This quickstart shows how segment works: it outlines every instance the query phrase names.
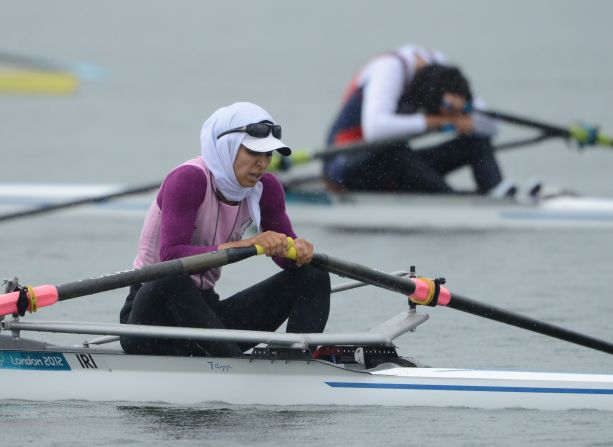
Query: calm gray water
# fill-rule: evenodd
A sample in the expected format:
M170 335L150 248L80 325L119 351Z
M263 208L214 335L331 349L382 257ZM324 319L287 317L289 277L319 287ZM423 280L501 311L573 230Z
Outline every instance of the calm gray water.
M613 63L612 3L605 1L580 1L495 3L484 1L380 2L312 1L298 5L288 2L90 2L36 1L4 3L0 17L0 50L94 64L109 70L106 80L83 82L76 96L64 97L0 96L0 133L2 144L2 182L75 182L140 184L161 179L169 169L198 153L200 123L218 107L239 100L251 100L267 108L284 126L284 140L297 148L318 149L348 78L369 56L409 41L443 50L469 74L476 90L492 107L563 125L582 119L612 133ZM353 445L611 445L611 412L480 411L471 409L306 407L300 408L219 406L180 407L125 404L1 402L0 411L1 445L240 445ZM451 291L604 339L613 341L613 298L609 286L613 265L611 231L532 231L377 234L330 232L312 228L298 228L300 234L314 241L319 251L391 272L415 264L420 274L446 276ZM18 275L24 284L62 283L129 268L135 252L141 221L110 216L74 216L63 213L2 224L0 277ZM432 309L427 324L398 340L399 351L434 366L480 367L601 372L613 371L611 356L447 309ZM499 154L506 175L523 184L532 177L594 195L613 196L613 152L601 149L574 150L558 140ZM335 294L328 331L363 331L404 309L404 297L370 288ZM123 290L69 301L40 311L31 319L115 322L124 297ZM257 258L226 268L218 291L227 295L275 271L269 260ZM77 343L84 338L54 335L50 341ZM466 171L452 177L459 186L469 181ZM516 136L519 131L505 128L500 139Z

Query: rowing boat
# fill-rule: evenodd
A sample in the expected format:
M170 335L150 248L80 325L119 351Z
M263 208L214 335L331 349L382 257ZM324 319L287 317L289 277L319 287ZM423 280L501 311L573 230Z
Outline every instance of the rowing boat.
M78 86L78 78L72 73L61 71L43 71L27 69L2 69L0 72L0 94L44 94L55 95L70 94L75 92Z
M483 196L466 194L450 195L435 195L404 193L333 193L321 190L288 191L286 195L288 212L295 224L301 226L315 226L338 229L391 231L434 230L548 229L613 229L613 198L592 197L566 193L511 199L494 199ZM77 213L134 217L141 220L153 199L153 193L143 194L142 188L133 188L138 193L125 194L129 189L123 185L101 184L0 184L0 221L7 214L49 209L67 203L77 205L86 203L90 206L81 207L71 206L71 215ZM123 195L119 198L107 197L111 195Z
M613 228L613 199L570 195L563 195L534 199L497 199L474 195L436 195L401 193L332 193L300 192L288 194L288 211L293 221L303 225L315 225L338 229L396 231L419 230L476 230L499 229L543 229L562 228L572 229Z
M229 404L439 406L486 408L525 408L551 410L588 409L613 411L613 374L575 374L556 372L504 371L425 367L415 360L399 356L393 341L427 321L429 314L417 312L417 305L444 306L515 326L604 352L613 355L613 344L451 293L444 285L444 280L420 278L406 272L387 273L318 253L314 254L310 265L355 281L333 287L335 292L369 284L410 296L409 308L364 333L317 333L303 334L223 329L183 328L144 325L68 322L22 321L17 314L70 299L158 279L196 272L240 261L265 252L260 246L227 249L154 264L135 269L62 284L19 288L16 279L7 283L6 292L0 298L0 322L0 382L11 385L0 387L0 399L17 399L38 401L75 399L97 401L163 402L186 404L224 402ZM134 355L125 353L118 348L100 348L102 344L116 341L118 336L245 342L256 347L241 356L226 358ZM59 346L20 337L23 331L102 335L79 346Z
M72 217L76 215L90 215L135 218L142 219L151 203L154 197L152 191L156 190L158 185L149 185L126 189L124 185L116 184L47 183L0 183L0 221L9 220L39 214L61 209L69 211L68 215Z
M264 343L242 358L185 357L126 355L120 349L100 348L95 340L80 346L58 346L16 337L0 336L0 380L12 386L0 387L0 399L17 399L38 401L63 400L154 402L185 404L220 402L231 404L294 405L360 405L465 407L490 409L521 408L548 410L591 409L613 411L613 375L504 371L422 367L415 360L398 357L392 341L395 337L415 328L427 319L427 314L405 312L365 334L294 334L202 329L182 329L150 326L144 332L142 326L38 322L28 323L10 320L2 322L3 330L16 334L24 330L102 334L133 334L200 339L218 338ZM307 349L314 344L324 346L313 354Z

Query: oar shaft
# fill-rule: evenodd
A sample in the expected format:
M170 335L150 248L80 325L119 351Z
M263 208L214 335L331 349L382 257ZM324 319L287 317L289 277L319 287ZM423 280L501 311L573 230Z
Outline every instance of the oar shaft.
M525 316L492 306L481 303L471 299L454 294L453 293L451 299L447 306L454 309L500 322L573 343L611 354L613 354L613 344L608 342L585 335Z
M73 207L88 204L101 202L122 197L141 194L152 191L160 187L160 183L155 183L155 184L140 186L112 193L89 197L53 204L46 205L40 207L12 213L0 215L0 222L11 220L23 217L27 217Z
M381 272L372 269L355 263L351 263L337 259L321 253L316 253L313 257L311 264L316 267L338 275L356 280L389 290L409 295L415 291L415 285L411 280Z
M477 110L477 112L487 116L499 119L510 123L539 129L545 132L549 135L553 136L570 137L570 131L562 127L549 124L527 118L517 116L502 112L497 111Z
M367 151L376 151L388 148L391 145L396 145L408 142L408 137L403 138L394 138L377 141L363 142L343 146L328 148L312 154L312 159L316 159L325 160L334 158L340 155L351 154Z
M337 147L327 147L314 152L295 150L289 158L289 164L285 164L281 157L274 158L268 169L271 171L281 171L285 170L290 166L296 166L305 164L317 160L325 161L342 155L351 154L357 154L363 152L374 152L387 149L391 145L397 145L409 142L408 136L403 138L395 138L372 142L360 142L353 144L349 144ZM416 138L417 136L411 137Z
M498 111L476 110L477 112L490 117L496 118L509 123L534 128L539 130L543 133L538 137L534 139L527 139L503 145L504 148L508 148L540 141L552 137L558 137L575 140L580 144L596 144L604 146L613 146L613 138L600 133L597 128L592 128L578 125L567 128L551 124Z
M97 293L146 282L153 280L170 278L185 274L191 274L233 263L258 254L256 247L246 247L228 249L192 256L145 266L137 269L109 274L104 276L67 283L57 286L58 296L58 301Z
M154 280L171 278L184 274L191 274L233 263L264 252L263 248L257 246L240 248L231 248L149 265L135 269L63 284L58 286L46 285L34 287L27 287L21 291L12 292L0 295L0 316L18 312L19 295L27 289L29 298L28 309L34 311L37 307L50 306L60 301L142 283Z
M360 281L352 281L345 283L336 285L331 288L331 293L335 293L362 287L366 286L371 284ZM394 276L403 277L408 276L410 272L402 270L403 271L398 271L388 273Z

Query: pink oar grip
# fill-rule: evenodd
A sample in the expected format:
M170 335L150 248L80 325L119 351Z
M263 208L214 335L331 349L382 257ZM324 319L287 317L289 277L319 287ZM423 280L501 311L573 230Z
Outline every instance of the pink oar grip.
M428 299L430 292L430 285L425 281L421 279L417 278L411 278L415 286L415 290L411 296L415 297L420 301L425 301ZM439 289L439 293L437 303L437 305L442 306L446 306L450 303L451 299L451 295L450 291L446 288L440 284Z
M36 296L36 303L37 307L49 306L55 304L58 300L58 293L56 287L51 285L41 285L43 286L32 287ZM19 295L18 291L0 295L0 315L6 315L16 313L18 312L17 307L17 303Z
M450 303L451 299L451 294L449 290L441 285L440 287L438 300L437 305L442 306L446 306Z
M428 297L430 292L430 288L427 282L423 280L416 278L411 278L411 279L415 286L415 291L411 295L421 301L425 301Z

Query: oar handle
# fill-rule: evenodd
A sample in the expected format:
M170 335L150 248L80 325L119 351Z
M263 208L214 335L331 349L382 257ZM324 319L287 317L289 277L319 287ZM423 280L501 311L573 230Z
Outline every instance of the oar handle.
M580 147L588 145L594 145L613 146L613 138L600 133L598 129L594 127L577 124L572 126L569 130L569 136L579 143Z
M287 250L283 256L284 257L291 260L296 261L297 257L297 252L294 239L288 236L287 238L288 244ZM256 254L259 255L265 254L265 248L259 245L260 244L255 244L254 246L256 250Z
M607 146L613 146L613 137L605 135L598 133L597 139L597 143L600 145Z
M267 169L272 172L281 171L287 170L289 167L302 165L310 162L314 160L314 155L305 150L293 150L291 155L287 157L275 154L272 159Z

